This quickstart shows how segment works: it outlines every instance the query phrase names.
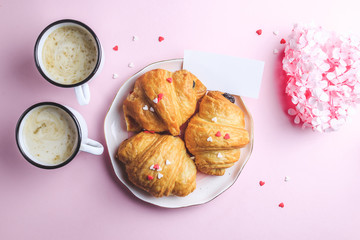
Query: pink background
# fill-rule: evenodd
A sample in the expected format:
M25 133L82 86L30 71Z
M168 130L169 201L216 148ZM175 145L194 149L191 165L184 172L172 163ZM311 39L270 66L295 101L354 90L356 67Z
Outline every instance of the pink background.
M171 1L138 0L88 1L0 0L0 81L1 133L0 142L0 239L221 239L360 239L360 111L340 131L328 134L320 134L294 126L286 113L284 90L284 78L281 71L281 55L271 53L274 48L283 49L279 42L282 37L287 37L294 23L312 21L325 27L344 32L360 33L357 1L306 0L300 1L279 0L269 1L206 1L183 0ZM214 200L203 205L178 209L163 209L143 202L132 195L117 179L112 169L107 151L100 157L81 152L75 160L65 167L57 170L45 170L36 168L25 161L18 151L15 142L15 125L19 116L28 106L41 101L54 101L73 107L87 119L90 137L104 143L103 121L114 96L124 81L143 67L155 61L182 57L184 49L193 49L256 59L265 61L265 67L259 99L243 98L253 115L255 126L255 146L252 156L236 183L228 190ZM72 18L85 22L96 32L105 50L106 60L104 68L100 75L91 82L92 99L88 106L79 106L72 89L61 89L47 83L36 70L33 58L33 46L38 35L49 23L64 18ZM257 37L255 30L263 28L263 35ZM166 39L160 43L156 40L161 34ZM138 36L140 41L132 42L132 35ZM134 62L135 68L128 68L128 62ZM258 184L260 180L267 182L262 188ZM279 37L272 34L273 30L279 30ZM112 73L117 73L120 78L112 79ZM112 47L119 44L119 51L115 52ZM291 180L284 183L284 176L289 176ZM285 208L277 207L280 202L284 202Z

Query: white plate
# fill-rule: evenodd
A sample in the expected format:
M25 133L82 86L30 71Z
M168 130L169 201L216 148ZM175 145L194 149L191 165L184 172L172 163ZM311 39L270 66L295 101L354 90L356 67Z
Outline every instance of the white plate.
M197 187L192 193L185 197L179 197L173 196L158 198L152 196L146 192L136 187L128 181L126 173L124 169L115 158L117 150L121 142L130 136L126 129L126 125L122 109L122 104L127 96L133 89L134 84L137 78L148 71L159 68L174 71L182 69L183 59L174 59L154 63L149 65L134 75L124 83L118 92L105 118L104 127L105 137L108 150L114 171L119 179L135 196L144 201L159 206L169 208L176 208L202 204L207 202L213 199L229 188L237 179L250 156L252 151L254 138L253 123L252 118L245 105L240 97L236 97L236 103L243 111L245 115L246 128L249 132L250 138L250 142L246 147L241 149L241 155L239 161L232 167L226 170L224 176L211 176L200 173L197 174ZM206 80L201 80L204 84L206 87Z

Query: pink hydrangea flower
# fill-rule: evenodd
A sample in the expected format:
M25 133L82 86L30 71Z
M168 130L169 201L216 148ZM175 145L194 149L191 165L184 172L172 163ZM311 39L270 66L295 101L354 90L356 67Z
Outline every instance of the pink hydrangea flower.
M302 122L303 127L310 127L314 130L325 132L336 130L340 128L346 121L348 117L353 111L356 104L360 103L360 43L358 39L353 36L343 36L316 26L309 26L295 25L285 47L285 55L283 61L283 69L286 73L288 77L287 85L285 91L288 96L290 96L294 107L288 110L289 115L295 116L294 122L298 124Z

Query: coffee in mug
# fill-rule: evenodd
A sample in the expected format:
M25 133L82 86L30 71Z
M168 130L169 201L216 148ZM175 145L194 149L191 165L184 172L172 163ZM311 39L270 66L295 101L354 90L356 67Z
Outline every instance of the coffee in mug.
M49 105L38 107L29 112L29 113L25 120L22 133L23 135L25 144L30 154L37 159L45 164L52 165L60 164L69 158L74 152L76 148L76 144L78 140L76 131L77 131L75 123L63 109L54 106Z
M90 33L83 28L75 25L69 25L67 26L63 26L55 30L49 35L45 41L42 52L42 60L48 74L52 80L64 85L74 84L82 81L88 77L95 67L98 54L95 40Z
M74 159L77 154L82 151L97 155L101 155L104 149L101 143L88 138L88 128L85 120L79 112L69 107L53 102L41 102L29 107L21 116L18 121L16 128L16 139L17 145L21 153L27 161L36 166L41 168L50 169L58 168L67 164Z
M99 40L92 29L83 23L76 20L68 19L64 19L52 23L41 32L35 44L34 55L36 66L42 76L50 83L63 88L75 88L76 97L80 105L84 105L90 103L90 91L88 82L92 79L101 71L104 63L104 53Z

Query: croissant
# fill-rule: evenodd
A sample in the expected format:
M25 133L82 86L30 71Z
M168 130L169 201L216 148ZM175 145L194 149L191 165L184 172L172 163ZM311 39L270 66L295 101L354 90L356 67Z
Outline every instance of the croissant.
M156 197L168 196L170 195L185 196L191 193L196 187L196 175L197 171L194 162L190 158L186 151L185 144L180 138L169 135L162 135L154 133L142 132L122 142L118 149L117 155L117 159L124 163L129 180L135 185Z
M233 98L233 96L216 91L211 91L202 98L199 107L199 112L190 120L185 132L185 140L187 149L195 156L195 163L198 170L206 174L215 175L224 175L225 169L233 166L240 157L240 149L249 143L249 134L245 128L244 114L238 106L228 100L224 95Z
M205 94L206 90L205 86L191 73L185 70L180 70L173 73L169 71L161 69L156 69L145 73L136 80L133 92L127 97L123 104L123 110L128 131L138 131L145 129L150 131L161 132L168 131L174 136L180 134L180 126L184 123L194 114L198 100Z

